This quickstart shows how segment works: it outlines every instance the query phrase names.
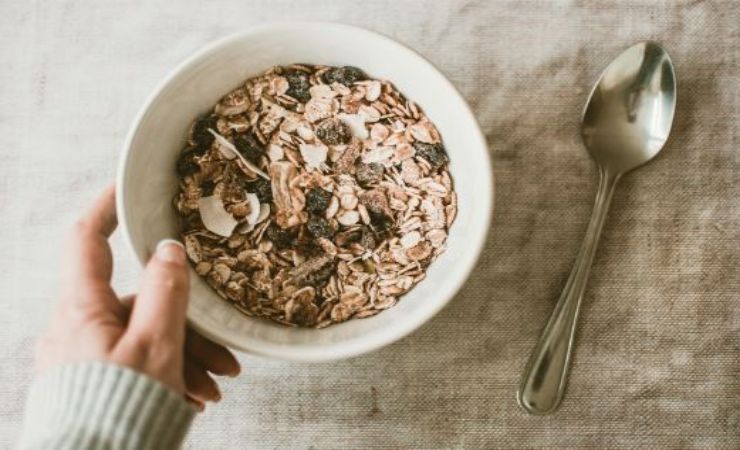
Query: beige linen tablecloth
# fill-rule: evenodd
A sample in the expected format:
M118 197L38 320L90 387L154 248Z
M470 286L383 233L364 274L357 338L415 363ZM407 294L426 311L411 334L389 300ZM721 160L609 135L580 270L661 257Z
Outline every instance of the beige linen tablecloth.
M740 4L736 2L665 2L263 1L178 2L20 1L0 1L0 221L0 447L10 447L16 438L26 389L30 382L32 339L42 329L55 296L62 235L79 211L112 179L124 134L145 97L173 66L208 41L265 21L302 18L347 22L383 32L413 47L442 69L469 100L486 134L495 165L496 189L495 217L488 244L467 285L443 312L410 336L380 351L342 362L306 366L243 356L244 376L223 382L224 400L196 420L186 448L740 448L740 91ZM670 143L653 163L626 177L616 194L586 295L569 390L559 413L548 417L529 417L517 409L514 392L527 357L557 300L586 226L596 185L596 172L577 135L579 114L591 86L605 65L626 46L645 38L662 42L674 58L679 82L679 106ZM118 235L115 239L117 288L122 292L134 290L139 270Z

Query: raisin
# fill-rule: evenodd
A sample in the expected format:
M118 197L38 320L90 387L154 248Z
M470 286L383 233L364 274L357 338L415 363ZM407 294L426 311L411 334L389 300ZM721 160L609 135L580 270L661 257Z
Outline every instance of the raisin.
M305 280L306 284L315 287L317 290L322 288L326 285L329 280L335 269L334 264L326 264L316 271L308 275ZM323 303L323 298L319 297L319 304Z
M190 214L186 216L180 216L180 230L184 233L188 232L193 230L202 229L204 225L203 226L202 220L200 214L196 212L197 213Z
M341 247L346 247L355 242L359 241L361 237L361 231L358 229L351 229L340 232L336 236L335 243Z
M261 204L262 203L270 203L273 199L271 182L262 178L257 178L256 180L247 182L245 185L245 188L248 192L256 194Z
M373 233L367 228L363 227L361 236L360 243L363 247L369 250L374 250L377 244Z
M292 230L286 230L281 228L275 224L271 224L266 230L266 234L268 238L278 250L283 250L288 248L292 246L296 237L296 233Z
M376 211L368 210L368 214L370 218L371 223L377 231L382 233L390 230L392 226L392 219L382 212L380 211Z
M315 134L324 144L331 145L347 144L351 139L351 131L347 125L338 119L332 119L327 119L323 121L316 127Z
M305 257L310 258L316 256L322 255L324 252L323 248L317 243L317 241L307 234L304 235L295 240L294 241L293 246L297 252Z
M331 193L321 188L316 187L309 190L306 195L306 209L310 212L318 214L323 212L326 210L330 203L332 195Z
M195 144L197 145L191 148L191 150L198 156L202 156L206 154L210 148L210 146L203 146Z
M344 85L350 87L356 82L367 78L363 71L361 69L351 66L344 66L342 67L335 67L326 72L323 76L323 80L327 83L331 83L336 82Z
M289 87L286 93L297 100L304 103L309 101L311 97L309 90L311 86L309 80L308 74L297 70L290 70L285 73L285 77L288 82Z
M337 234L335 240L336 244L341 247L347 247L354 243L358 243L364 247L364 248L372 250L376 247L376 240L373 232L368 227L363 225L361 227L343 231Z
M197 119L193 127L192 134L192 139L196 145L197 151L199 155L204 154L211 146L215 138L213 134L208 129L216 129L216 125L218 118L217 116L207 114Z
M307 222L306 227L308 232L316 238L331 238L335 234L335 230L331 226L327 220L323 217L316 215L312 215Z
M380 181L383 175L384 169L382 165L378 163L372 163L366 164L359 161L356 165L356 178L359 184L363 187L367 187Z
M194 160L194 152L191 150L187 150L182 153L177 162L176 167L177 173L181 176L185 176L193 174L199 171L199 166Z
M213 194L215 186L214 182L210 180L205 180L200 184L201 194L203 196L209 196Z
M414 146L417 155L422 157L429 162L429 163L435 170L438 169L448 162L448 158L445 150L442 144L429 144L415 141Z
M265 148L253 133L245 133L236 136L234 139L234 145L241 154L250 161L256 164L264 152Z

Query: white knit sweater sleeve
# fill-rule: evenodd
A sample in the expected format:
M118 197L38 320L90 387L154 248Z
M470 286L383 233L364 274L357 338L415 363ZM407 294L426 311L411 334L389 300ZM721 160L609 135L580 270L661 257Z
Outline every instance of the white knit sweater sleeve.
M146 450L179 448L196 411L180 395L153 379L130 369L103 362L89 362L64 366L53 369L36 380L30 389L19 447L24 450L37 449L138 449Z

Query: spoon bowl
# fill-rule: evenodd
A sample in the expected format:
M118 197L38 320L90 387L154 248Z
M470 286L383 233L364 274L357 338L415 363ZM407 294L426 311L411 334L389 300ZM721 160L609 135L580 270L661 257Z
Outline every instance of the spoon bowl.
M581 134L586 147L595 161L615 173L624 173L648 162L658 154L664 145L670 132L676 105L676 80L672 62L667 52L658 44L651 42L643 42L630 47L609 64L592 90L583 114Z
M591 219L573 268L554 310L530 359L517 395L520 406L531 414L548 414L558 408L564 394L579 310L598 242L616 184L624 173L650 161L663 147L669 135L676 106L676 81L672 63L666 51L654 42L643 42L630 47L615 59L604 71L592 91L583 114L581 134L586 147L599 168L600 182Z

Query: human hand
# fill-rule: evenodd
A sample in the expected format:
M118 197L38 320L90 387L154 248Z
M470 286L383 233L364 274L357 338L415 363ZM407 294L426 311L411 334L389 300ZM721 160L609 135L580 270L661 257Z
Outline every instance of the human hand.
M237 360L229 350L204 338L186 327L186 313L189 291L188 263L183 248L174 241L162 241L146 267L140 294L119 299L110 285L113 267L112 252L107 240L117 226L114 189L109 187L85 216L78 221L68 242L69 248L65 255L61 294L49 329L39 340L36 351L36 366L39 373L57 365L96 360L128 367L155 379L184 396L202 411L206 401L217 401L221 398L218 386L210 374L236 376L240 370Z

